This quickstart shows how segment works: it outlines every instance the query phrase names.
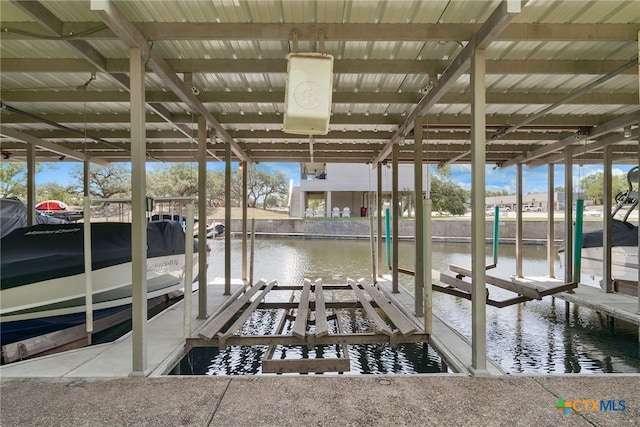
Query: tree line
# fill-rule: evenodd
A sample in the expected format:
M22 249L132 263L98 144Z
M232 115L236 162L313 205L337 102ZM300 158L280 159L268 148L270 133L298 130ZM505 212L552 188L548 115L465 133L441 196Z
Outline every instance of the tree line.
M146 173L147 193L149 197L167 197L198 196L198 168L189 163L172 163L153 168ZM266 209L277 206L288 196L288 186L286 178L281 171L275 171L263 165L258 164L247 169L247 190L248 206ZM131 170L124 165L114 164L108 167L103 167L92 165L89 174L89 191L92 198L129 198L131 194ZM60 200L71 205L77 205L82 203L84 175L82 165L78 165L71 171L71 184L66 187L54 182L36 185L36 197L38 201L49 199ZM0 171L0 192L3 197L17 197L24 200L27 194L26 181L26 163L3 162ZM211 207L223 206L225 201L225 183L224 170L207 170L207 204ZM241 206L242 194L242 170L237 169L232 172L231 181L231 206ZM39 172L43 166L38 165Z

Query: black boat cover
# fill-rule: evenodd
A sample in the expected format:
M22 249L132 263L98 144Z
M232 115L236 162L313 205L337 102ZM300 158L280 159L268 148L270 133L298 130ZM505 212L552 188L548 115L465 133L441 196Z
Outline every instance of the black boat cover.
M612 246L638 246L638 227L631 223L613 219L611 224L612 240ZM603 247L603 229L590 232L584 233L582 246L583 248L596 247Z
M15 229L28 226L27 217L27 207L25 203L14 197L0 198L0 238L3 237ZM37 224L56 224L69 223L68 220L51 217L38 211L34 210L34 217Z
M24 284L84 273L83 224L79 224L44 224L16 229L0 240L1 282L1 289L6 289ZM92 269L95 270L131 261L131 223L104 222L91 224ZM185 235L181 225L170 221L160 221L147 223L147 257L151 258L160 256L185 253Z

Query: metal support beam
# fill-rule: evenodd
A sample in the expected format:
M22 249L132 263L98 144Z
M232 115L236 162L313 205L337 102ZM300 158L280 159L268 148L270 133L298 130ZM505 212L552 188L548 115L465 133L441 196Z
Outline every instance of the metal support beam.
M48 151L81 161L84 161L85 157L85 153L78 152L64 147L55 143L43 140L15 129L0 125L0 135L19 140L27 144L33 145ZM92 162L106 167L111 166L109 162L103 160L92 158Z
M231 165L231 146L227 142L225 145L225 249L224 254L225 278L224 295L231 295L231 214Z
M573 162L573 147L569 146L565 148L564 159L564 166L565 170L564 185L565 189L564 212L564 234L565 236L564 243L565 250L564 254L565 274L564 279L566 284L573 281L573 176L572 172Z
M548 164L547 177L548 175L547 198L547 257L548 277L552 278L555 277L555 270L554 272L556 255L555 240L555 199L554 176L554 164Z
M91 7L116 35L129 46L134 46L140 49L146 60L146 64L168 87L183 102L195 113L200 114L206 118L208 124L215 129L219 137L229 144L236 156L245 161L251 162L250 158L192 91L179 77L157 50L153 50L144 36L127 18L114 2L110 0L91 0Z
M523 177L522 164L518 164L516 167L516 237L516 277L523 277L523 271L522 267L523 259L523 211L522 207L523 193Z
M425 284L424 279L424 255L425 237L424 233L423 188L423 129L422 125L423 121L421 117L417 117L415 121L414 164L414 183L415 205L415 239L415 271L414 280L415 312L416 317L420 317L424 315L424 288Z
M377 267L378 275L382 277L382 272L385 271L383 258L383 244L382 240L383 230L382 222L383 204L382 179L382 172L383 164L379 162L376 166L377 176L377 189L376 193L377 213ZM385 236L385 240L389 238L389 236Z
M501 164L500 167L503 168L522 162L528 163L528 167L533 167L538 164L531 161L552 153L564 150L568 145L573 144L579 139L580 135L576 134L562 139L555 143L546 145L540 148L509 160ZM592 139L631 125L640 121L640 111L636 111L616 118L610 121L589 130L589 137Z
M611 252L612 238L612 151L612 147L609 146L604 148L603 170L603 214L602 218L603 226L603 238L602 242L603 252L603 273L604 288L607 293L613 292L611 273L612 271L612 256Z
M27 223L30 227L36 224L35 212L36 198L36 182L35 178L36 172L36 160L35 145L29 144L27 151Z
M248 223L247 216L248 194L248 164L244 160L241 164L242 168L242 201L241 199L242 207L242 277L243 280L247 280L247 237ZM254 238L252 229L252 239Z
M454 60L447 68L432 89L426 94L422 98L403 123L385 146L373 160L374 164L387 158L392 150L392 146L402 137L406 136L413 128L416 117L424 115L427 110L434 105L448 92L458 79L469 67L475 49L485 49L497 38L521 10L520 0L503 0Z
M145 67L141 50L133 46L130 50L131 100L131 180L132 195L131 199L132 213L132 345L132 376L145 376L147 368L147 338L146 334L147 318L147 297L146 267L147 249L146 188L146 177L145 164L146 160L145 117Z
M202 116L198 116L198 132L197 136L198 142L198 215L199 219L198 226L198 235L199 239L198 252L198 319L204 319L208 317L207 306L207 295L208 291L207 286L207 226L208 222L207 213L207 139L207 132L206 119Z
M472 205L472 215L471 219L472 231L471 249L472 253L472 284L473 288L472 297L472 363L471 370L477 375L484 375L487 371L486 338L486 246L485 241L486 231L485 208L485 114L485 50L477 49L473 51L471 66L472 112L471 152L472 156L472 189L471 193Z
M399 270L399 217L400 214L399 209L399 188L398 161L399 147L397 144L393 146L392 155L392 222L392 266L392 293L399 293L399 274L398 276Z

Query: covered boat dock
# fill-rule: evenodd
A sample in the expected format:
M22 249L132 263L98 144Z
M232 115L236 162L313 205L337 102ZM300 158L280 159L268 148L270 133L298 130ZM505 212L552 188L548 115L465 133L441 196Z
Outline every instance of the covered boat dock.
M395 183L391 203L392 233L397 233L399 191L397 177L399 162L415 165L415 290L412 315L425 319L423 334L432 335L429 237L432 202L424 165L471 164L471 298L473 309L470 372L485 376L490 370L486 355L485 166L516 167L517 206L522 206L523 167L547 166L548 194L554 190L554 164L565 166L564 188L574 189L573 167L585 163L603 164L605 172L603 228L610 222L612 165L639 163L638 40L640 25L636 2L620 1L612 10L606 2L586 2L578 12L569 2L480 1L476 2L316 2L307 9L303 2L222 2L217 6L196 2L164 2L161 9L152 3L93 0L89 2L2 2L2 103L1 146L4 160L27 162L28 206L35 206L35 174L37 161L84 161L86 177L91 162L103 165L124 161L132 163L133 282L137 284L133 297L133 326L129 365L131 376L149 374L151 339L145 317L146 161L197 162L199 195L207 192L206 163L213 160L225 162L225 224L230 222L232 164L243 165L243 200L246 196L247 168L254 163L276 161L303 163L367 163L377 171L379 186L383 168L389 166ZM332 94L325 102L326 133L308 129L289 133L283 117L295 117L286 100L288 53L332 58L331 87L307 87L300 100L317 102L319 93ZM386 274L382 260L382 197L368 211L376 212L374 278ZM230 255L231 233L226 228L225 274L221 300L231 295L233 286ZM565 246L573 245L573 191L566 191ZM391 294L399 294L397 234L392 234ZM550 210L548 241L549 277L555 277L553 215ZM209 317L207 283L202 279L197 304L200 318ZM564 285L574 284L572 252L566 251ZM517 213L516 252L520 252L523 223L521 209ZM206 251L200 250L200 278L206 277ZM521 255L513 276L526 278ZM206 218L206 203L198 203L198 217ZM241 280L248 277L246 258L242 260ZM250 230L245 209L242 230ZM205 221L201 221L198 234L205 235Z

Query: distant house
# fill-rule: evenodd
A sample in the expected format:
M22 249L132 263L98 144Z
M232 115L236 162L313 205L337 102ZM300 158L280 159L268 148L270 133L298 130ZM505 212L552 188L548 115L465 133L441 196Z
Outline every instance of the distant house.
M327 164L323 163L301 163L300 168L301 177L299 187L294 187L291 195L289 213L291 217L325 216L329 217L336 216L364 216L373 209L375 210L377 186L377 170L366 164L336 163ZM398 187L400 191L406 190L414 191L414 169L412 164L398 164ZM384 200L390 200L392 189L392 174L391 165L385 165L382 170L382 188ZM321 201L322 210L318 212L310 211L308 202L315 199ZM423 165L423 188L427 190L429 181L428 172L428 165Z

